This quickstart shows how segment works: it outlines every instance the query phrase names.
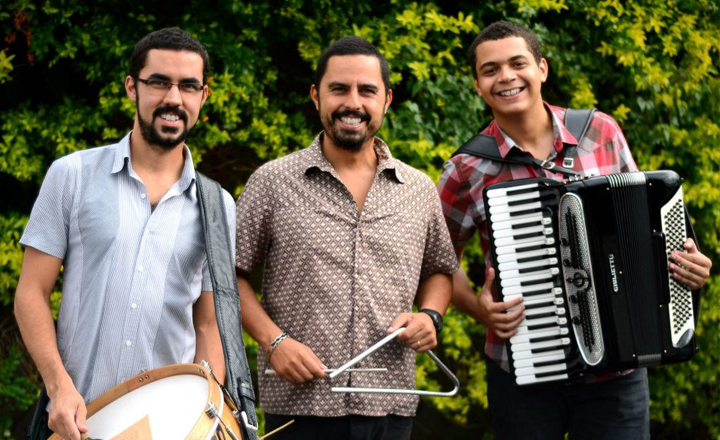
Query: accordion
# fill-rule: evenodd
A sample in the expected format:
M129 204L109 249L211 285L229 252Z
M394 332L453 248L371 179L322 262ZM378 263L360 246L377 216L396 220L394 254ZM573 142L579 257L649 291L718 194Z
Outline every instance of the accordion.
M699 296L673 279L668 269L669 254L682 248L687 236L692 233L682 196L681 178L671 170L627 173L585 178L565 183L543 178L519 180L488 185L483 193L498 294L503 301L523 296L525 318L507 345L512 372L518 385L557 381L579 380L586 374L606 373L689 360L695 353L694 334L699 302Z

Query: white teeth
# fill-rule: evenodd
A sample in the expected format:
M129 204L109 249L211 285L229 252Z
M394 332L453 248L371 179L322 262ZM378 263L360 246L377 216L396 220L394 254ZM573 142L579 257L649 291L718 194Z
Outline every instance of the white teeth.
M508 90L498 93L502 96L513 96L521 92L521 88L516 88L514 89Z
M164 114L160 115L161 118L170 121L176 121L180 119L177 115L171 114Z
M341 122L342 122L349 125L358 125L360 124L362 120L359 118L351 118L343 117L345 118L340 118Z

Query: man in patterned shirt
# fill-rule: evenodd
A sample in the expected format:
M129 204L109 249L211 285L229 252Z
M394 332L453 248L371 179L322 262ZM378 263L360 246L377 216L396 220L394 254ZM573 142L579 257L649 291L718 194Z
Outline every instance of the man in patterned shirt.
M260 407L265 410L267 432L293 419L296 423L277 434L277 438L308 439L408 439L418 402L417 396L385 394L331 393L330 386L414 388L415 354L433 348L451 293L451 275L458 267L435 189L429 177L393 158L384 142L375 136L392 99L387 62L374 46L359 37L345 37L335 42L319 59L315 81L310 91L324 128L309 147L264 165L253 174L237 202L237 268L244 327L260 345L258 356ZM407 328L398 338L361 362L357 367L387 367L386 373L347 373L331 381L324 370L339 367L398 327ZM262 305L256 298L246 276L264 262ZM421 312L412 313L413 302Z
M479 230L487 267L484 286L479 296L474 293L462 269L454 275L452 303L487 327L486 355L490 360L487 364L488 398L496 436L500 439L563 439L567 431L571 438L649 439L649 398L646 369L642 369L610 380L597 380L593 383L536 385L527 387L516 387L510 375L505 341L513 335L524 317L522 298L500 303L494 287L494 271L491 266L487 226L482 194L484 188L493 183L531 177L545 177L561 180L563 176L528 165L503 164L460 153L445 164L439 187L444 212L457 255L461 258L465 245L475 232ZM484 29L472 44L469 55L476 90L493 112L494 120L482 133L495 137L501 155L527 155L562 166L565 146L579 144L564 126L565 109L549 105L541 99L541 86L548 77L548 63L542 58L538 38L526 28L507 22L497 22ZM588 175L603 175L637 170L624 136L615 121L606 114L596 111L574 158L574 171ZM694 289L700 289L709 275L710 261L700 253L692 240L687 240L685 253L676 252L672 257L676 264L670 265L674 278Z

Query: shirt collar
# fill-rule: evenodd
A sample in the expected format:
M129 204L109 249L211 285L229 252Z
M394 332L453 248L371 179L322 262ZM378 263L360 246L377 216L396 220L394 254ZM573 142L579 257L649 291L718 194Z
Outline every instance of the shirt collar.
M374 149L378 159L377 173L378 175L387 170L388 174L392 174L399 183L404 183L405 179L402 170L399 166L397 159L393 158L388 147L384 141L376 137L374 139ZM322 141L324 137L324 132L320 132L315 138L309 147L310 153L304 166L304 171L306 175L311 169L317 169L335 175L336 173L334 168L324 155L322 151Z
M130 141L132 131L119 141L115 150L115 155L111 172L112 174L116 174L126 168L131 176L140 179L132 168L130 160L131 156ZM177 188L180 192L184 192L188 190L195 181L196 175L193 162L189 148L184 143L183 147L184 159L183 169L180 178L176 184ZM191 198L196 199L195 191L191 191Z
M556 153L563 150L564 145L578 145L578 141L567 129L564 124L564 112L561 112L559 108L551 106L547 103L543 102L546 111L550 114L553 126L554 140L554 146ZM513 148L525 152L523 148L516 144L514 140L498 126L494 119L491 123L496 130L491 131L495 138L498 146L499 151L502 157L506 157Z

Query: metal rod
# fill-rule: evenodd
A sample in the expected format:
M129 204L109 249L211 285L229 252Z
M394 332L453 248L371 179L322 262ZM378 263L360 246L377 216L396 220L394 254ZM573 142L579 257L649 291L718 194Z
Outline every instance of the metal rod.
M380 348L399 335L406 328L402 327L389 335L388 335L366 350L342 366L338 368L332 373L329 376L331 380L341 374L360 361Z
M350 368L344 371L347 372L386 372L389 370L386 368ZM263 371L265 375L277 375L277 372L273 369L267 369ZM324 369L323 371L326 373L332 373L336 371L336 369Z

